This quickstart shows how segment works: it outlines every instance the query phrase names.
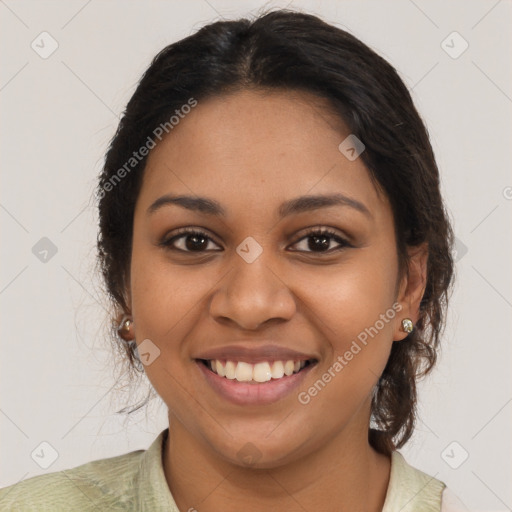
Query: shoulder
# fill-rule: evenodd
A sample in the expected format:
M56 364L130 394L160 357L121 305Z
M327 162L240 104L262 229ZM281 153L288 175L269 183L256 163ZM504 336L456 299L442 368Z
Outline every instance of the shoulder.
M131 510L179 512L168 487L163 469L162 451L169 429L164 429L147 450L138 450L114 457L97 460L70 469L33 477L0 490L0 511L19 512L33 511L42 512L66 512L78 510L79 512L106 510L110 512Z
M107 509L112 510L126 510L126 505L134 498L131 494L133 489L132 483L138 470L144 450L140 450L115 457L93 461L71 469L33 477L0 490L0 510L18 511L36 510L40 511L89 510Z
M393 451L391 457L391 468L389 484L385 502L383 512L392 512L398 510L405 512L440 512L443 491L446 486L443 482L428 474L408 464L402 454L397 451Z
M442 501L441 512L467 512L468 509L466 507L453 491L449 488L447 486L444 490L442 497Z

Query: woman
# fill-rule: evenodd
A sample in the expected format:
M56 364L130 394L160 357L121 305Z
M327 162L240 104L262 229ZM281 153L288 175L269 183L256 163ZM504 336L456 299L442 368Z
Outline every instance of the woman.
M1 510L198 510L433 511L448 510L444 483L410 466L398 451L414 433L417 379L430 371L435 363L453 271L451 248L453 236L440 193L439 174L427 133L406 88L393 67L355 37L312 16L281 9L255 19L214 23L159 52L142 78L125 111L107 154L98 187L100 230L98 241L99 260L119 326L118 333L130 367L144 372L168 407L169 425L147 450L92 462L73 469L33 478L0 491Z

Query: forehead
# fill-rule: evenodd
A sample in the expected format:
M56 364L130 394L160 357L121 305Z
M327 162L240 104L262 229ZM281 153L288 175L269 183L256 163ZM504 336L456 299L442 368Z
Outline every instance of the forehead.
M225 209L248 208L247 201L250 197L252 206L266 204L294 196L338 192L354 196L375 211L387 207L385 198L375 189L361 158L350 161L338 149L339 144L350 134L339 117L335 115L327 102L308 93L284 91L245 90L240 92L214 97L198 103L150 153L146 166L140 200L146 204L160 195L172 192L210 196L227 205Z

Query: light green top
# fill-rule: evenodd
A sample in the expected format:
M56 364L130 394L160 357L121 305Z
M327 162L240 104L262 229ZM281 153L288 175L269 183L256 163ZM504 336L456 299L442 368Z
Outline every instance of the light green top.
M71 469L33 477L0 490L0 508L1 512L12 511L62 512L79 511L115 511L180 512L169 490L163 469L162 448L169 430L165 428L147 450L139 450L115 457L93 461ZM444 483L410 466L399 452L393 451L391 459L391 468L390 479L384 506L382 512L440 512L442 491L445 487Z

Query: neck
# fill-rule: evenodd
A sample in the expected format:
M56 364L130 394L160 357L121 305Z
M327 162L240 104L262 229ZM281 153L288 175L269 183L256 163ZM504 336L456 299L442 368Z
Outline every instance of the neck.
M335 511L348 510L355 512L382 512L390 476L390 458L376 452L368 443L366 431L360 427L344 430L329 442L301 458L287 464L271 469L255 469L245 468L227 461L187 431L176 417L170 416L169 434L164 449L164 470L169 488L180 510L205 512L222 510L226 512L239 511L243 502L245 510L256 512L274 510L300 511L309 510Z

